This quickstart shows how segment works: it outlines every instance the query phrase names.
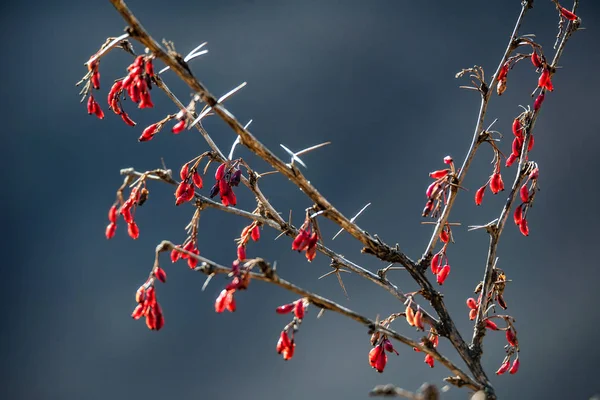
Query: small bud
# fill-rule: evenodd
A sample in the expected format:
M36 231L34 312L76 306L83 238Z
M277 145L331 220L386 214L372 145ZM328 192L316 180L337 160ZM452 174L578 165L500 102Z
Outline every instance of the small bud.
M415 327L419 328L418 329L423 331L424 330L424 326L422 316L423 314L421 310L417 310L416 314L415 312L414 323Z
M240 261L244 261L246 258L246 247L243 245L239 245L237 248L237 256Z
M508 329L506 332L506 338L508 343L512 346L518 346L518 341L516 336L513 330L512 329Z
M505 165L506 167L510 167L519 157L520 156L515 156L515 155L511 153L511 154L507 159Z
M425 217L432 211L434 203L432 199L428 200L422 212L422 216Z
M131 221L133 222L128 223L128 232L129 236L133 239L137 239L139 236L139 229L135 221Z
M145 70L146 74L150 77L153 77L154 75L154 71L152 61L152 59L148 59L145 64Z
M430 368L434 368L434 365L435 361L433 357L429 354L428 353L425 357L424 362L430 366Z
M471 321L476 319L477 314L477 310L475 309L471 309L469 313L469 318Z
M574 21L578 19L577 15L567 9L563 7L560 7L560 12L561 16L567 19L567 20Z
M518 356L514 361L511 367L510 368L509 372L510 374L514 374L517 373L520 365L520 362Z
M450 156L445 156L443 160L445 164L450 165L453 163L453 158Z
M122 119L127 125L131 126L135 126L136 124L128 115L127 113L123 112L120 115Z
M132 216L130 207L122 207L121 210L121 215L122 215L125 222L129 223L133 222L133 216Z
M513 214L513 218L516 225L520 225L521 222L523 218L523 212L522 205L521 205L517 207L516 208Z
M92 86L95 88L93 89L99 90L100 88L100 74L97 70L92 74L91 78Z
M438 271L437 276L437 282L439 285L443 285L444 282L448 276L450 272L450 266L447 264L446 264Z
M527 203L529 200L529 190L527 186L527 184L523 184L520 189L520 199L521 197L522 202Z
M533 65L534 65L536 69L542 67L543 64L542 61L538 55L536 51L534 51L531 56L531 61Z
M529 230L527 220L528 219L524 218L520 221L519 228L520 232L525 236L529 236Z
M436 253L433 257L431 261L431 269L433 274L437 274L441 266L441 257L440 253Z
M540 75L540 76L538 80L538 87L545 88L547 88L548 83L550 80L550 71L546 68L545 68Z
M540 109L545 97L545 95L544 93L540 93L537 97L534 102L534 111L538 111Z
M512 131L515 136L519 138L521 138L523 137L522 126L519 118L515 118L512 125Z
M496 323L489 319L486 319L485 322L486 328L495 331L499 329Z
M237 169L231 176L229 182L230 185L236 187L234 186L238 186L241 180L241 177L242 173L240 169Z
M138 304L132 313L132 315L131 315L133 319L138 320L144 313L145 309L143 305L142 304Z
M215 173L215 179L216 181L220 181L224 178L225 174L225 170L227 166L227 164L223 163L224 164L220 164Z
M145 128L141 135L138 139L138 141L143 142L151 140L156 133L157 133L157 129L158 125L159 124L155 123Z
M305 309L303 300L299 300L295 302L294 313L297 319L302 320L304 317L305 313Z
M375 366L373 367L378 371L376 372L382 373L387 363L387 355L383 350L379 355L375 362Z
M194 258L195 257L188 256L187 259L187 263L189 268L191 269L195 269L198 263L198 259ZM198 249L196 248L194 248L191 252L196 255L199 255L200 253Z
M172 133L174 134L178 134L182 132L186 127L186 123L187 123L186 119L184 119L180 121L172 127Z
M385 350L385 351L389 352L393 352L397 355L399 355L399 353L394 349L393 345L390 340L386 338L387 339L384 339L382 343Z
M532 133L529 138L529 141L527 150L530 151L531 151L534 146L534 136Z
M282 331L280 335L280 337L277 343L276 349L278 354L281 354L284 349L291 347L291 342L288 335L286 331Z
M192 175L192 180L194 184L198 189L202 189L203 185L203 181L202 178L198 172L199 171L195 171Z
M144 300L146 295L146 289L144 285L143 285L138 288L138 289L135 296L136 303L140 304L143 303Z
M116 232L116 228L117 228L116 224L113 222L111 222L106 228L105 235L107 239L109 239L113 238Z
M484 185L477 190L475 196L475 204L479 206L480 205L481 205L487 185Z
M108 217L109 221L111 222L116 223L117 217L117 209L116 205L112 205L109 210Z
M506 91L507 87L507 79L505 78L503 79L498 81L498 83L496 87L497 93L500 96Z
M217 313L221 313L226 309L227 303L226 305L228 291L224 288L220 293L215 302L215 310Z
M383 351L383 346L379 345L371 349L369 353L369 363L374 369L376 364L376 363L380 355Z
M468 298L466 302L468 308L477 310L477 304L474 298Z
M503 363L500 367L496 372L497 375L501 375L508 371L510 364L510 358L503 362Z
M411 326L414 326L415 324L414 320L415 316L414 310L412 309L410 305L409 304L406 308L405 313L407 323Z
M448 243L449 241L449 235L447 230L445 229L443 229L440 233L440 240L445 243Z
M539 175L539 167L538 169L537 167L533 169L529 176L529 179L532 180L538 179Z
M172 263L174 263L180 259L182 255L183 254L179 251L177 250L181 247L177 246L177 248L173 249L170 254L170 256Z
M295 308L295 304L293 303L288 303L290 304L285 304L276 308L276 312L279 314L287 314L291 312Z
M218 183L211 187L210 193L209 191L209 196L211 199L215 197L215 196L219 194L219 187Z
M490 183L490 189L494 195L504 190L504 184L500 173L494 173L491 178Z
M508 74L510 65L508 61L504 63L499 72L497 78L498 81L500 81L506 78L507 74Z
M165 270L160 267L156 267L153 273L156 278L163 283L166 283L167 276Z
M180 177L182 181L184 181L186 180L189 173L189 164L185 163L180 170Z
M511 155L513 155L515 157L519 157L521 153L522 147L522 138L517 137L516 136L514 140L513 138L512 147L511 151L512 149Z
M260 238L260 227L257 225L255 225L251 232L251 237L253 241L258 241Z
M283 349L282 355L284 360L289 360L293 357L295 349L295 343L292 339L291 345Z
M439 179L445 177L450 173L449 169L445 169L443 170L439 170L429 173L429 176L434 179Z

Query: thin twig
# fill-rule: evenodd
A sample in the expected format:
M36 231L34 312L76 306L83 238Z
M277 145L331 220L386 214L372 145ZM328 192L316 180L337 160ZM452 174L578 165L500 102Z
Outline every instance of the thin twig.
M384 277L382 277L348 260L327 247L319 243L317 246L317 250L328 257L332 259L334 263L378 285L386 290L403 303L407 301L408 297L396 286ZM284 229L277 221L234 207L228 207L205 196L196 193L195 196L199 207L211 207L229 213L260 222L290 237L295 237L299 231L290 224L286 223ZM159 169L142 173L134 170L133 168L121 169L121 175L138 178L144 176L149 179L155 180L159 180L172 185L178 185L178 182L171 178L169 171ZM422 308L419 308L423 314L424 322L432 326L438 331L441 329L440 322L433 317ZM413 300L411 306L415 312L419 309L418 303Z
M440 354L435 348L415 341L379 324L374 321L355 312L330 300L299 287L290 282L282 279L271 269L269 273L250 273L251 279L267 282L283 288L304 298L317 307L338 313L364 325L372 332L378 331L393 339L411 347L417 348L423 352L431 355L434 359L447 368L462 381L459 385L468 387L477 391L481 386L448 359ZM199 261L198 265L193 269L206 275L221 274L229 275L233 269L218 264L206 258L184 250L169 241L162 241L156 248L157 259L159 253L169 251L176 249L181 252Z
M397 248L391 248L377 237L373 237L339 212L304 176L295 166L286 164L260 142L247 130L236 119L193 75L180 56L165 52L162 48L144 29L122 0L110 0L117 10L128 24L127 32L146 47L167 65L207 104L239 135L243 144L298 186L315 204L318 208L325 211L324 216L336 223L364 245L363 252L373 255L384 261L402 264L421 287L423 296L428 300L443 322L439 327L438 333L450 340L462 358L479 380L487 378L480 365L473 363L468 347L455 326L443 301L441 294L434 289L432 285L412 260ZM331 252L331 257L345 263L345 267L353 271L361 271L362 275L400 297L404 297L387 281ZM290 228L277 213L269 214L279 220L283 229Z
M518 194L519 190L525 179L531 171L532 165L531 161L526 161L528 157L528 147L536 120L539 115L539 110L533 112L528 128L524 131L525 137L521 152L520 159L515 178L510 192L506 202L495 224L491 225L491 229L486 229L490 234L490 243L487 257L482 289L482 303L478 310L477 316L475 320L473 337L470 346L472 350L474 357L480 358L482 353L481 347L486 331L484 320L488 306L487 302L488 300L487 295L492 288L493 283L492 279L499 239L502 233L514 202ZM579 20L568 23L567 28L553 59L549 69L553 74L556 70L556 67L568 41L571 36L579 27ZM578 1L576 0L573 7L574 12L578 5ZM542 93L546 93L544 88Z
M428 267L428 263L436 245L441 231L448 219L458 193L458 189L462 184L463 181L480 144L480 136L483 131L483 126L486 113L490 98L494 92L494 88L497 83L497 77L502 67L517 46L516 41L519 28L528 9L532 7L533 0L524 0L522 3L522 8L514 28L503 56L491 81L481 92L481 102L476 125L471 144L468 150L463 163L456 179L456 185L452 186L446 203L434 229L432 235L419 263L420 267L424 270Z

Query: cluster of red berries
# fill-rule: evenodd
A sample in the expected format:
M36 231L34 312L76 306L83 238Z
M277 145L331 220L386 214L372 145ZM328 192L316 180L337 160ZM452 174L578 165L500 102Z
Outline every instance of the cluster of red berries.
M200 175L197 170L197 166L192 166L191 170L188 162L181 167L180 174L181 181L177 188L175 192L176 203L174 204L179 205L189 201L194 198L195 193L194 186L200 189L203 187L203 181Z
M145 56L141 55L136 57L133 63L127 68L128 72L127 76L116 81L110 89L107 100L110 108L115 114L119 115L126 124L134 127L136 124L123 109L121 103L122 95L125 91L133 103L137 103L139 109L150 108L154 106L151 99L150 92L152 88L152 80L154 76L154 71L151 56Z
M514 119L512 126L512 132L515 137L512 143L512 150L510 155L506 161L506 167L510 167L514 162L520 159L521 152L525 137L524 136L524 126L528 126L530 117L531 116L529 112L525 112ZM533 134L529 134L529 141L527 149L527 152L531 151L534 145L534 138Z
M521 187L519 192L522 203L516 208L513 214L514 223L519 227L520 232L525 236L529 236L529 230L527 220L527 212L532 205L535 194L537 190L537 180L539 176L539 170L536 166L529 175L526 182Z
M429 215L432 217L437 217L441 209L442 202L445 204L447 197L447 193L450 187L454 182L456 177L456 173L452 157L447 156L443 159L445 164L449 165L449 168L444 169L431 172L429 176L436 180L429 185L426 191L427 202L421 216L425 217Z
M494 170L492 174L486 183L476 191L475 198L475 205L481 205L485 192L486 188L489 186L490 191L494 194L498 193L505 190L504 183L500 171L500 158L499 153L496 153L495 160L496 158Z
M222 204L226 206L234 206L238 203L234 192L233 191L233 187L238 186L241 180L241 170L237 167L236 163L225 162L218 167L215 174L216 184L210 189L210 198L216 197L217 193L220 197Z
M439 343L439 335L432 330L431 330L428 337L423 338L420 345L426 346L430 346L436 349ZM434 368L435 364L435 359L430 354L426 354L425 359L424 357L424 362L430 366L430 368ZM414 347L413 350L417 352L422 351L418 348Z
M304 222L300 228L297 235L292 242L292 250L300 252L305 251L305 256L310 263L316 257L317 245L319 238L318 230L312 218L307 214Z
M381 337L376 340L374 344L372 343L374 347L370 350L369 355L369 365L373 368L378 372L381 373L383 372L388 360L386 352L394 353L399 356L399 353L394 349L393 345L386 335L381 335Z
M108 214L109 224L106 228L105 235L108 240L115 236L117 225L116 226L117 219L117 215L120 214L128 225L128 235L133 239L137 239L139 236L139 229L134 219L134 214L137 207L143 204L148 197L148 189L139 185L133 188L128 199L124 201L120 208L117 207L117 204L113 204L110 208Z
M431 264L431 270L434 275L436 275L436 279L438 284L442 285L448 276L450 272L450 267L447 255L447 247L450 240L451 234L450 229L447 224L440 233L440 239L444 244L441 250L432 257Z
M296 344L295 343L295 333L298 331L299 327L303 320L308 303L305 299L299 299L292 303L285 304L276 308L276 312L279 314L290 314L293 310L294 316L292 322L285 326L281 332L276 347L277 354L281 354L284 360L288 360L292 358L294 354Z
M170 256L172 263L176 263L179 259L186 260L190 269L196 268L198 261L196 258L192 257L185 253L178 250L182 249L193 254L198 255L200 254L200 251L198 250L196 240L189 236L182 246L178 246L172 250Z
M416 313L411 306L410 300L406 308L405 313L405 317L408 324L415 327L419 330L424 331L423 317L423 313L418 306Z
M489 318L485 320L486 328L495 331L504 330L508 344L506 347L507 354L498 370L496 372L497 375L501 375L508 371L511 375L517 373L520 366L519 355L518 356L519 348L516 332L512 323L508 322L509 318L504 318L508 323L508 327L502 329L497 326L498 325L489 319ZM517 355L511 365L511 357L515 354ZM504 317L498 316L500 318Z
M260 239L260 224L256 221L243 228L240 238L236 240L238 245L237 248L237 254L238 260L243 261L246 259L246 246L250 239L255 242Z
M248 269L240 267L240 260L234 260L232 267L232 271L230 275L232 275L232 279L220 293L215 302L215 310L217 313L221 313L226 310L233 312L236 310L236 305L234 295L237 290L246 290L250 282L250 274Z
M166 282L166 272L161 268L157 266L153 269L151 277L136 291L136 301L138 304L132 314L132 318L139 319L143 316L145 316L147 327L151 330L160 330L164 325L164 317L160 306L156 298L156 291L154 285L156 279L164 283Z

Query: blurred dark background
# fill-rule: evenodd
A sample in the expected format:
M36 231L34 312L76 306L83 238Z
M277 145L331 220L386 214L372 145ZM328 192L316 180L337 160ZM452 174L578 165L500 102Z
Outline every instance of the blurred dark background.
M115 51L101 61L101 104L107 114L104 122L88 115L74 85L86 71L83 64L107 37L121 34L125 24L108 2L4 2L0 9L0 29L3 38L2 83L3 158L2 249L1 399L277 399L331 398L364 399L375 384L392 383L414 391L425 381L439 383L449 373L443 368L428 369L421 355L399 345L400 357L392 356L383 375L368 366L369 343L365 328L330 312L318 321L313 307L298 333L295 359L285 362L274 352L278 334L289 318L275 314L273 308L296 298L280 289L257 282L237 296L238 312L216 315L213 300L227 281L219 276L201 293L204 276L163 259L170 280L157 288L167 324L159 334L130 319L135 291L151 269L154 248L161 239L182 242L192 206L174 207L172 188L159 183L150 184L150 200L136 213L142 236L135 242L128 238L122 221L113 241L104 239L107 211L122 180L118 169L131 166L144 171L165 164L174 170L208 148L195 130L174 137L166 130L149 143L136 142L142 128L177 110L161 92L153 92L155 110L127 109L139 125L132 129L107 110L104 98L111 81L123 75L131 57ZM450 153L460 164L470 141L479 105L478 94L460 89L454 74L465 66L482 65L490 77L499 62L520 8L519 1L219 1L128 1L129 5L154 38L172 40L183 55L205 40L211 53L192 62L192 70L218 96L246 80L249 84L227 104L242 122L255 119L250 131L283 158L280 142L296 150L330 139L334 144L304 157L307 177L348 217L368 202L374 203L358 220L361 226L418 259L432 230L421 222L429 171L443 167L442 158ZM536 127L536 145L530 157L539 163L541 192L529 217L531 237L522 237L510 221L499 246L499 264L512 280L505 293L510 312L516 318L521 346L521 370L515 376L494 376L503 358L503 334L487 334L483 362L501 399L586 399L599 392L597 331L600 327L597 296L598 194L598 79L600 8L597 2L583 0L578 11L587 30L575 34L568 46ZM506 195L486 196L482 207L473 206L473 193L491 174L491 149L480 150L451 219L463 225L453 230L457 243L448 250L453 271L443 289L448 306L465 337L472 335L465 301L482 276L488 237L481 231L467 232L467 226L495 219ZM373 318L400 310L403 306L376 286L351 275L343 275L351 300L347 300L334 278L316 279L329 270L328 260L320 254L312 264L290 249L290 241L265 228L260 243L251 245L247 254L277 261L280 275ZM495 95L487 117L507 138L500 147L510 153L510 123L530 99L537 77L527 61L510 72L508 91L500 98ZM205 256L227 265L236 257L234 239L247 221L209 209L201 217L200 249ZM296 225L309 201L293 186L277 175L263 180L262 189L284 216L292 209ZM533 33L550 55L559 20L552 2L538 0L521 33ZM386 265L359 253L360 246L344 234L329 246L373 271ZM214 116L204 124L218 144L227 151L236 136ZM163 78L185 103L190 91L168 71ZM389 275L405 292L417 288L405 272L399 271ZM261 171L269 169L242 148L237 153ZM252 197L240 187L239 207L253 210ZM461 365L460 359L446 341L441 341L440 350ZM443 398L466 399L468 391L452 388ZM393 327L417 340L421 335L400 322ZM338 228L323 221L324 237L331 238ZM507 185L513 180L514 167L504 172Z

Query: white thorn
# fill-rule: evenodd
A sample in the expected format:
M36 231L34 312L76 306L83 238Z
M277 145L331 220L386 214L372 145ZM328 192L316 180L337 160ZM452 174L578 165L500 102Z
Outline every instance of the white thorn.
M204 54L208 53L207 49L200 51L196 53L196 52L207 44L207 42L204 42L198 46L191 51L184 57L184 61L187 62L195 58ZM159 75L165 72L171 68L168 66L165 67L159 71Z
M217 101L218 104L222 102L234 94L242 88L247 85L247 82L244 82L238 86L219 98ZM190 129L194 126L213 109L209 105L202 113L189 125L188 129Z
M235 141L234 141L229 154L228 159L228 160L232 160L234 151L236 146L240 143L240 138L241 137L237 136Z
M369 202L353 217L350 220L350 222L354 222L362 213L364 211L372 204ZM342 228L336 233L332 239L333 240L340 234L345 230Z
M293 166L293 162L296 161L304 167L307 168L306 164L289 149L282 144L279 145L282 147L290 156L291 154L291 163Z

